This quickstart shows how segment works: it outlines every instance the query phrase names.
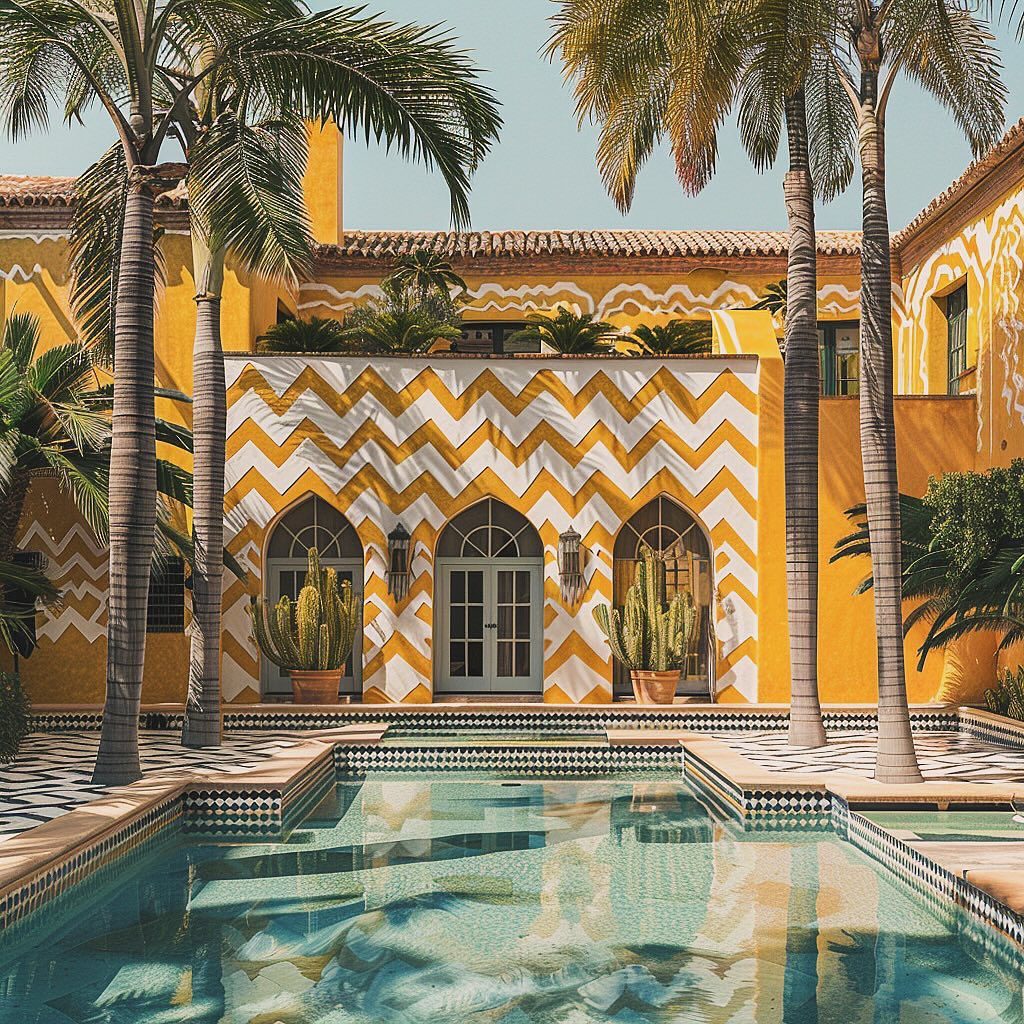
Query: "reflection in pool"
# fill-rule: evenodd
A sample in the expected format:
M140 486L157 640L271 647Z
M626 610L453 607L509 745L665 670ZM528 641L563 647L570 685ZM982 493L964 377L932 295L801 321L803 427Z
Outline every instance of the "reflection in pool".
M741 834L711 820L687 788L675 780L507 782L390 775L339 785L284 844L183 845L158 853L44 933L0 946L0 1022L15 1024L222 1022L233 1024L370 1024L665 1022L912 1022L1021 1021L1021 976L987 961L854 850L829 834Z

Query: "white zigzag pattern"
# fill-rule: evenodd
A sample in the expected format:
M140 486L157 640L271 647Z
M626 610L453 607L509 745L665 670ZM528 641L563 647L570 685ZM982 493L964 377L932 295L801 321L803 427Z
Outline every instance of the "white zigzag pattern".
M338 415L309 388L279 417L252 389L231 402L229 432L253 420L274 444L283 445L302 421L312 422L333 445L344 446L369 418L397 448L428 420L456 447L486 424L517 445L544 419L557 424L561 436L577 445L600 423L631 449L658 423L668 423L692 450L708 444L725 422L756 444L758 419L729 394L721 395L694 423L668 396L656 396L628 423L601 394L573 417L557 399L542 394L516 415L487 393L459 419L451 416L433 394L427 391L395 418L369 393L342 417ZM496 472L516 494L524 495L542 470L550 473L570 492L577 492L600 470L620 493L636 494L659 472L668 470L686 491L699 496L723 470L729 469L748 497L757 497L757 470L725 439L696 468L662 442L657 442L632 470L626 470L600 442L574 467L544 442L518 468L491 444L483 444L454 470L431 443L395 464L376 441L367 441L338 465L309 436L278 466L252 441L245 442L228 462L229 487L255 472L282 495L309 469L334 493L343 495L358 470L372 465L399 494L428 472L456 501L486 469ZM577 637L604 655L605 646L591 612L610 590L610 553L595 545L587 560L589 593L579 609L566 609L550 599L544 640L546 653L552 654ZM396 611L388 600L368 593L363 659L373 659L396 633L420 650L429 651L431 636L429 597L420 593ZM452 513L424 494L400 512L388 510L377 493L356 494L346 512L353 524L368 522L385 534L399 517L413 533L424 522L437 531ZM571 518L553 493L543 493L528 511L530 521L563 530L571 523L585 535L597 525L614 534L622 524L603 496L595 493ZM601 371L625 394L633 397L663 365L647 361L619 366L596 362L576 368L553 363L549 370L576 395ZM533 362L517 366L482 364L443 367L438 376L453 395L462 394L482 372L490 372L513 394L521 394L541 367ZM757 522L727 488L704 507L701 517L709 531L726 522L752 551L757 549ZM726 654L757 633L756 613L736 594L728 594L726 607L715 610ZM426 680L394 650L380 669L364 679L364 687L378 686L392 699L401 699ZM607 679L572 655L545 680L577 700L608 686ZM279 397L308 365L304 360L250 360L232 360L231 377L235 382L246 365L256 365ZM727 543L716 548L719 578L730 574L756 595L756 571ZM329 386L341 391L352 385L364 367L317 359L313 366ZM265 528L275 511L263 497L251 491L232 511L232 516ZM408 385L423 368L421 362L388 360L380 374L395 392ZM746 656L719 682L756 695L756 664ZM675 379L692 394L703 394L721 371L721 364L713 371L675 372ZM756 393L757 364L735 359L730 367L743 386ZM385 553L374 543L366 551L367 578L383 579ZM545 591L557 592L558 576L554 552L549 546L545 561ZM421 544L412 554L415 575L431 572L432 554ZM250 562L258 557L255 543L245 545Z

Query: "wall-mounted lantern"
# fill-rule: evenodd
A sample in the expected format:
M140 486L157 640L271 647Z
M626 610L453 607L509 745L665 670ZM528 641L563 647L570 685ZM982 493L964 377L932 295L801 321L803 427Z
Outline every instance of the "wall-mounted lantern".
M559 535L557 553L561 594L563 602L572 605L577 604L581 598L585 588L584 584L581 547L581 536L571 525L568 530Z
M402 601L408 592L410 572L409 557L410 535L400 521L388 535L388 592L398 601Z

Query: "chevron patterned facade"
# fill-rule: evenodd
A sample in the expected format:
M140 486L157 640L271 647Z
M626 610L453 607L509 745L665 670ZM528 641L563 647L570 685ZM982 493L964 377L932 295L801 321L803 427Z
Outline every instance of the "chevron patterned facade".
M429 701L432 697L435 619L434 549L441 530L454 515L486 497L498 498L534 524L544 544L543 613L543 695L548 702L603 702L611 699L611 660L591 610L612 597L612 546L622 524L644 504L664 493L702 522L714 551L716 686L746 700L758 699L758 447L761 373L757 358L724 356L665 360L512 358L351 359L235 356L228 361L229 406L227 519L232 535L229 546L259 581L269 532L283 512L313 493L344 513L357 531L365 553L363 691L367 701ZM259 695L258 655L248 639L247 590L237 581L226 589L224 688L228 700L252 701ZM558 536L571 525L583 536L586 590L578 607L566 607L560 596L556 553ZM411 533L409 594L398 603L386 593L386 535L400 520Z

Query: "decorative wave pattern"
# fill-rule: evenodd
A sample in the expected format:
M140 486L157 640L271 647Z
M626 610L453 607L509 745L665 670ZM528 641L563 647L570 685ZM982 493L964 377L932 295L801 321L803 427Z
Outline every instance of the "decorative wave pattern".
M537 527L544 544L544 697L553 702L604 701L611 696L611 663L591 610L611 598L613 541L622 523L656 495L666 493L690 509L708 527L714 550L719 689L732 685L745 700L757 698L757 516L758 364L751 360L604 361L347 360L241 356L229 359L227 493L229 546L249 567L256 586L268 529L284 509L313 492L342 509L359 533L365 552L364 697L379 701L430 701L432 684L433 550L439 531L453 515L484 497L495 496L523 513ZM227 700L252 701L258 694L258 660L250 641L243 585L229 580L225 594L224 692ZM568 608L561 602L556 555L558 535L572 525L583 535L588 586L580 607ZM412 532L412 580L407 598L397 606L386 592L386 536L399 519Z
M483 282L468 288L466 309L473 314L524 314L564 304L578 313L594 313L602 318L662 315L689 317L705 315L713 310L747 308L758 300L758 291L748 283L725 280L715 287L705 290L682 283L659 287L640 281L618 283L600 293L574 281L560 281L550 284L515 284L499 282ZM309 282L300 287L299 310L317 315L343 313L382 293L376 283L366 283L353 287L339 288L324 282ZM842 284L824 284L819 290L819 313L826 318L859 318L859 291Z

